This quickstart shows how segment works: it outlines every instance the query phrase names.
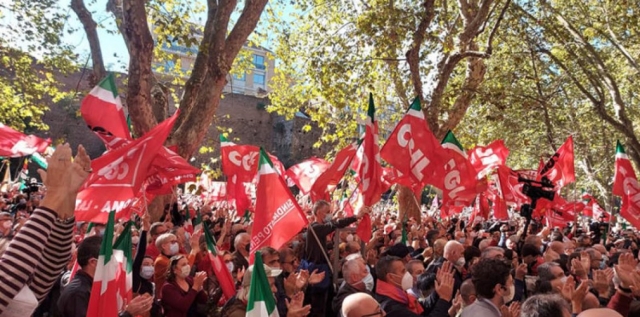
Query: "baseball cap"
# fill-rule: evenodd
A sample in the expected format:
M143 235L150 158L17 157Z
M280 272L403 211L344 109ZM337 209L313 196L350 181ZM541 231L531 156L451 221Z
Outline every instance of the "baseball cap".
M251 282L252 273L255 265L251 265L245 272L244 276L243 277L242 286L245 287L249 287ZM282 270L277 268L272 268L267 265L263 264L265 272L267 277L275 277L279 276L282 272Z

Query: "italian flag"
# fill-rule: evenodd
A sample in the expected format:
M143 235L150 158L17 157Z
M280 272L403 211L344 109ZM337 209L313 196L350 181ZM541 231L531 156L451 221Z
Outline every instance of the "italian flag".
M231 272L229 272L225 264L216 247L214 240L209 231L208 228L204 227L204 231L205 237L206 242L209 253L209 258L215 275L219 282L225 298L230 299L235 295L236 291L235 286Z
M121 234L113 245L115 214L115 209L109 213L109 217L104 234L97 266L95 273L87 312L87 316L104 317L111 317L118 316L118 313L123 310L131 300L132 294L132 281L131 230L132 222L129 221Z
M260 252L256 252L252 275L247 306L246 317L268 317L279 316L276 306L275 299L270 287L268 279L265 272Z
M122 104L117 91L114 75L110 74L105 78L95 87L91 91L82 101L80 108L81 114L87 124L92 130L96 131L96 128L100 128L105 132L117 137L124 139L130 139L130 134Z
M193 234L194 230L194 228L192 222L192 218L190 214L190 210L188 206L185 206L186 210L185 221L183 226L185 230L191 234Z

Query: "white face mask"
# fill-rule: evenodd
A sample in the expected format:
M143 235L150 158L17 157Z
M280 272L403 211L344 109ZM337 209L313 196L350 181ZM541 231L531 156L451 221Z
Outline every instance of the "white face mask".
M140 240L139 236L135 236L131 238L132 244L136 245L139 244L139 240Z
M172 243L170 246L170 255L174 255L178 253L179 251L179 247L178 243Z
M466 263L465 259L463 258L465 257L462 257L458 259L454 264L457 268L463 268Z
M399 286L403 291L405 291L413 287L413 278L410 273L406 272L405 273L402 277L401 284ZM396 276L398 275L393 274Z
M153 276L154 272L154 267L152 266L143 266L141 269L140 276L144 279L149 279Z
M229 272L233 272L234 265L233 262L228 262L227 261L226 266Z
M186 265L182 267L181 272L182 277L185 278L189 276L191 272L191 267L188 265Z
M366 289L371 292L372 290L373 292L374 284L374 279L370 272L368 274L362 280L362 281L364 284Z
M324 219L324 223L328 223L331 222L332 218L331 214L327 214L329 215L326 215Z
M508 288L509 292L507 295L503 295L503 299L505 305L506 304L512 301L514 297L515 293L515 287L513 284Z

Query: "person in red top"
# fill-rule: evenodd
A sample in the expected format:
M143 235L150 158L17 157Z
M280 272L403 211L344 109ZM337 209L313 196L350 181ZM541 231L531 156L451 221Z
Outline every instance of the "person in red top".
M201 271L196 273L194 278L190 277L191 267L186 257L179 255L171 258L166 282L162 287L162 305L164 309L165 317L181 317L194 316L195 308L196 304L206 304L207 300L207 296L203 289L203 284L207 277L206 272Z

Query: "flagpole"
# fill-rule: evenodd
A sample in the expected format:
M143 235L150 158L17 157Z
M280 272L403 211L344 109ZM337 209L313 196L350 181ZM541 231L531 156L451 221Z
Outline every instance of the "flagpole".
M349 202L353 196L358 190L358 188L360 185L362 181L361 179L357 184L355 188L347 199L347 203L349 203ZM343 207L337 212L342 212L344 211L344 207ZM356 212L354 209L354 213ZM346 189L345 190L346 192Z

